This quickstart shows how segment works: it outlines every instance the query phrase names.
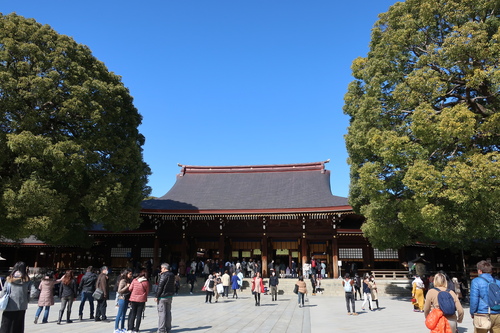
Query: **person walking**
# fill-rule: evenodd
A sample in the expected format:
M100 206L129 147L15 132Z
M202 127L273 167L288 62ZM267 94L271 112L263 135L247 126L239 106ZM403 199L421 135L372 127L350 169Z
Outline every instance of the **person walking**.
M72 320L70 319L72 306L73 302L76 298L77 294L77 287L72 270L65 271L66 272L61 280L59 291L59 296L61 300L61 307L59 312L59 316L57 324L61 324L62 318L66 308L66 323L72 323Z
M304 307L304 300L305 296L307 293L307 289L305 281L303 276L300 276L297 282L296 283L298 286L298 300L299 308L302 307Z
M60 280L56 281L53 276L53 272L48 271L43 278L40 283L38 288L40 292L38 300L38 308L35 315L34 323L37 324L40 315L44 307L45 307L44 315L41 323L48 323L48 318L50 310L50 307L54 305L54 286L56 282L60 282Z
M130 296L130 292L129 288L132 281L132 270L128 268L122 271L117 290L118 311L115 320L115 329L114 333L125 333L125 321L126 313L128 309L128 305Z
M421 279L419 275L415 275L415 278L412 284L412 297L415 298L418 309L414 309L415 312L424 312L424 293L425 285L423 281Z
M449 292L453 299L455 306L456 312L451 315L445 315L446 320L447 319L450 326L451 332L457 332L457 323L461 323L464 315L464 311L459 299L455 292L447 288L447 280L445 275L441 273L437 273L434 277L434 288L429 289L427 293L425 298L424 311L424 316L427 317L432 310L436 308L440 309L439 301L438 296L440 292Z
M100 273L96 281L96 289L100 289L102 292L102 298L97 301L95 316L94 321L102 321L107 322L106 312L107 306L107 301L109 297L108 272L107 266L102 266L100 272Z
M354 280L350 278L350 274L346 273L342 282L343 288L344 286L346 304L347 310L348 315L358 315L355 310L354 288L355 282ZM352 313L351 310L351 305L352 307Z
M277 297L278 293L277 290L279 283L279 279L275 271L273 271L269 280L269 284L272 298L272 301L277 301Z
M29 300L29 290L31 282L27 273L27 268L25 262L17 262L13 267L11 273L7 276L4 288L10 288L10 298L6 308L3 312L0 328L0 333L24 333L25 325L25 316Z
M81 296L81 302L79 308L79 320L83 320L83 312L86 300L89 304L90 310L90 320L94 319L94 300L92 295L95 290L95 287L97 279L97 275L93 272L93 268L94 267L90 266L86 268L86 272L83 276L81 280L79 285L79 289Z
M373 306L372 302L370 286L369 281L369 276L370 275L366 274L363 280L362 285L363 290L364 300L362 304L362 310L365 310L365 305L368 301L369 309L373 311Z
M482 329L475 327L474 333L496 333L500 332L500 311L489 308L489 292L490 284L496 284L500 287L500 281L496 279L491 275L492 271L492 266L490 262L483 260L477 263L478 277L473 279L471 283L470 296L470 314L475 323L485 319L484 317L489 317L489 321L491 322L491 329Z
M172 318L171 311L173 296L175 292L175 278L174 274L170 270L170 265L167 263L163 263L161 266L161 272L155 299L157 303L157 307L159 319L158 324L158 333L167 333L171 332L172 326Z
M261 293L264 293L264 287L263 280L261 277L260 272L256 272L254 277L252 280L251 290L254 295L255 301L255 306L260 306Z
M139 332L140 327L141 323L142 317L149 292L149 283L147 277L147 270L143 269L135 279L133 279L129 287L130 295L130 302L131 308L129 313L128 324L128 332Z
M221 278L223 287L223 295L221 296L228 298L229 290L231 279L230 274L229 276L228 270L225 270L224 273Z
M237 290L239 289L240 285L239 283L240 279L235 271L233 274L231 278L231 284L233 292L233 300L234 298L238 299Z

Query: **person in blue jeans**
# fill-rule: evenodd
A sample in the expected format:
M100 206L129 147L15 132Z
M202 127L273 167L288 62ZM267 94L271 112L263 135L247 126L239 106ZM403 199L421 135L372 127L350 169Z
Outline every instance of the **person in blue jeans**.
M118 312L116 316L115 323L115 333L122 333L126 332L125 328L125 319L129 301L130 296L130 292L129 288L132 280L132 271L129 269L125 269L121 274L119 282L117 291L118 307Z
M79 308L79 320L83 320L83 311L85 303L88 300L90 308L90 319L94 319L94 299L92 295L95 290L96 283L97 279L97 275L93 272L93 268L94 267L90 266L86 268L86 272L82 278L79 285L79 290L81 294L81 302Z
M42 323L47 323L50 310L50 307L54 305L54 286L56 283L60 283L61 280L54 280L52 271L50 271L45 274L44 279L42 279L38 288L40 290L40 294L38 300L38 308L36 312L35 317L34 323L36 324L38 323L38 319L44 307L45 307L44 315L43 316Z

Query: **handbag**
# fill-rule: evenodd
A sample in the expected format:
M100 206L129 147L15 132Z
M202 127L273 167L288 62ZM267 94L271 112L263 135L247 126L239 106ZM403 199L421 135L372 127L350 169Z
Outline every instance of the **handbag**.
M104 293L101 289L97 288L96 289L92 295L94 299L98 301L102 299L104 294Z
M489 330L491 327L491 323L490 316L487 314L474 314L473 323L474 327L478 329L485 330Z
M10 283L6 283L5 286L5 290L3 284L2 287L3 295L0 299L0 311L4 311L7 307L8 303L10 299L11 289ZM1 280L0 283L1 285Z
M298 292L299 286L296 284L295 284L293 292L296 294L298 294Z

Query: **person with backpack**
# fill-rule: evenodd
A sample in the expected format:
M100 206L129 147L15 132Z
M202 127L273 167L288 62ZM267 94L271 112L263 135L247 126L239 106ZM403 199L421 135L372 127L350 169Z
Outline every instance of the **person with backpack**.
M457 323L461 323L463 318L464 312L463 308L457 295L453 290L448 289L448 282L446 276L441 273L436 273L433 281L434 287L428 290L425 300L424 309L424 316L427 317L433 309L440 309L447 320L452 333L457 331Z
M342 282L343 287L345 292L345 296L347 311L348 315L358 315L355 310L354 289L355 282L354 279L350 279L350 274L346 273ZM352 305L352 313L350 310L351 306L349 305Z
M215 281L213 275L209 275L206 281L202 290L206 291L206 299L205 303L212 303L212 297L214 293Z
M475 328L474 333L485 333L489 332L494 333L500 332L500 281L492 277L492 264L482 259L477 265L478 277L472 280L470 291L470 312Z

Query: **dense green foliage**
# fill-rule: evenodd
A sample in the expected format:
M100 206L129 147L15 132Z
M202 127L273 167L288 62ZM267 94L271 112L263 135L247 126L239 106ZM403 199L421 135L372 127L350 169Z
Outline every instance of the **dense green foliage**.
M367 57L355 59L352 66L354 81L350 83L345 99L344 112L351 117L346 141L351 169L350 202L354 209L365 216L367 220L363 227L364 233L375 246L380 248L399 247L416 241L437 243L440 247L471 248L500 239L500 169L498 164L500 137L500 1L484 0L409 0L394 4L387 13L381 14L373 29L370 50Z
M141 157L144 138L138 131L142 118L132 103L132 98L118 76L108 71L104 64L97 60L86 46L80 45L69 37L58 34L50 27L14 14L0 15L0 217L1 223L0 236L16 239L33 235L41 240L55 244L79 244L85 239L85 230L97 222L110 230L116 230L135 227L139 224L140 201L150 193L147 181L150 170Z

